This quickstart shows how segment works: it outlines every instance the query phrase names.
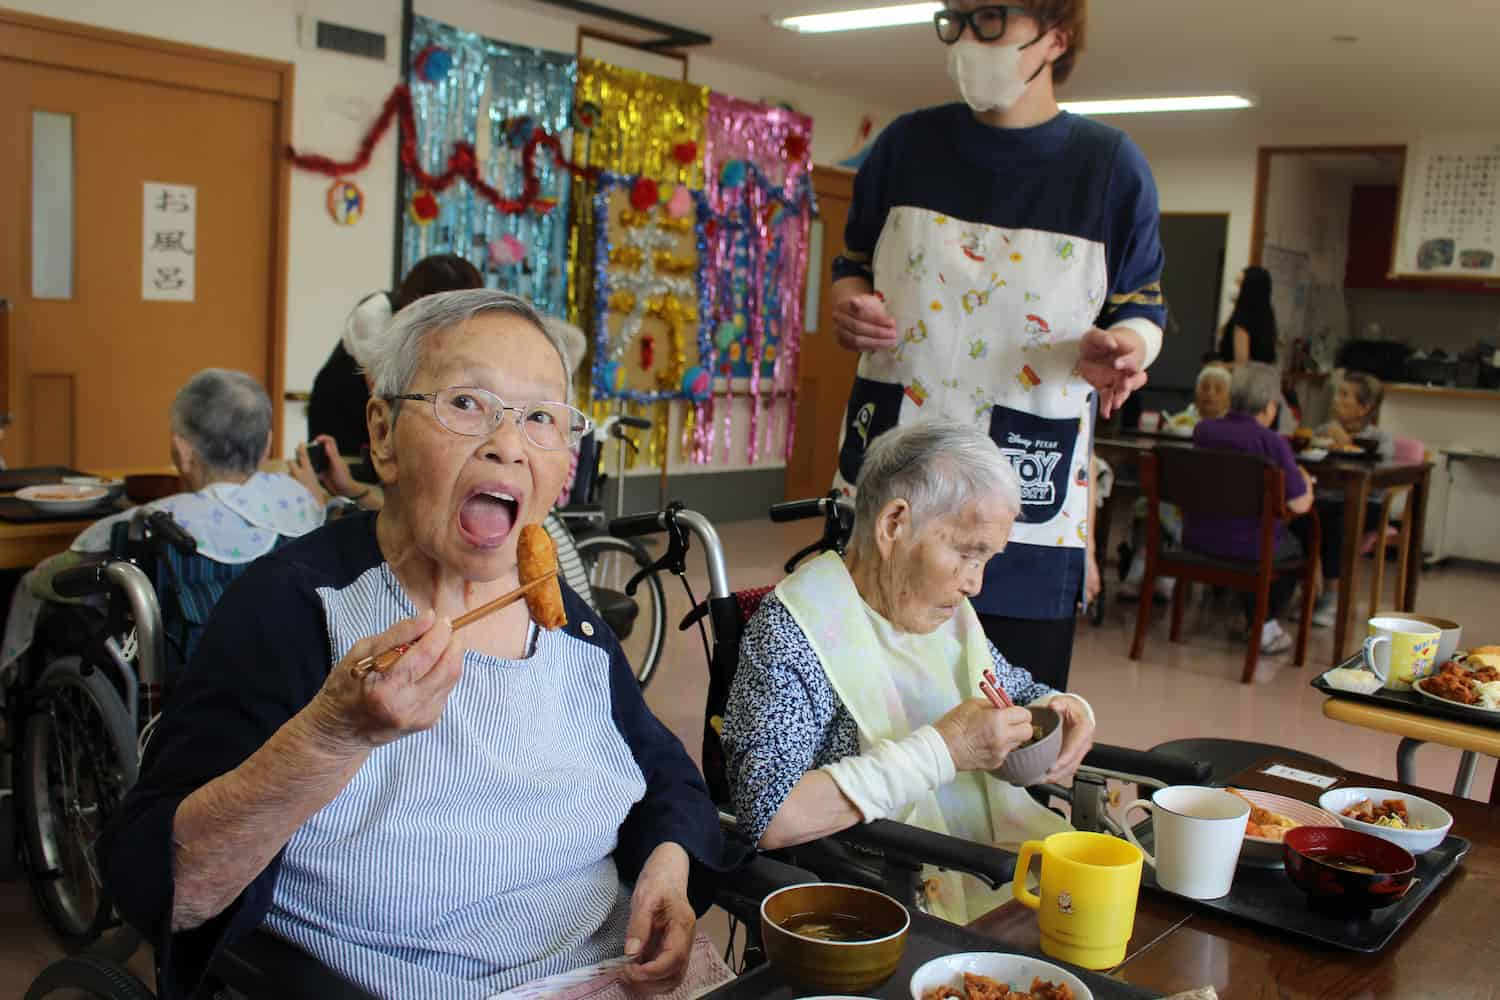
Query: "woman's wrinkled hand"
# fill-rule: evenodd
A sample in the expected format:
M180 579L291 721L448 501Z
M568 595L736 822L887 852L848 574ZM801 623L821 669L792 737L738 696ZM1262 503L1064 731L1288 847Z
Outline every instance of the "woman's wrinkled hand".
M1033 734L1031 714L1026 708L997 709L986 699L976 698L965 701L938 720L934 726L946 743L957 771L962 772L994 769L1000 766L1011 751L1029 741Z
M652 995L670 992L681 984L688 970L696 927L696 916L687 894L690 861L684 849L675 843L664 843L655 849L644 865L632 891L631 910L626 933L625 956L636 960L625 967L624 976L635 992Z
M1083 703L1074 697L1063 695L1054 698L1046 705L1061 717L1063 728L1062 745L1057 759L1044 777L1042 782L1052 784L1063 784L1069 782L1080 766L1093 743L1095 725Z
M859 352L872 352L894 348L900 341L900 334L895 321L887 309L884 300L874 293L866 293L839 300L834 303L832 313L840 344L846 349Z
M451 623L430 611L398 623L379 636L358 642L334 668L308 709L318 730L339 748L373 748L431 728L440 720L451 692L463 674L463 644L454 638ZM362 659L408 643L412 646L387 672L355 677L354 668Z

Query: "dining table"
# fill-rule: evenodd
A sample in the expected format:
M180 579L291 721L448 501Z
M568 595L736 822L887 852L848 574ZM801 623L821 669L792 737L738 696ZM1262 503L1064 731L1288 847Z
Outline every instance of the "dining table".
M1399 780L1410 783L1415 777L1415 754L1424 743L1436 743L1463 750L1463 755L1455 781L1454 795L1467 795L1473 779L1477 762L1476 753L1500 759L1500 724L1477 717L1473 723L1334 696L1325 699L1322 710L1325 717L1343 723L1398 736L1396 767ZM1498 765L1488 798L1492 805L1500 805L1500 767Z
M1339 784L1386 789L1434 801L1454 816L1453 833L1473 843L1469 853L1380 952L1368 954L1309 943L1279 931L1226 916L1153 889L1142 888L1133 936L1123 962L1107 972L1111 979L1165 995L1212 985L1221 1000L1263 1000L1267 998L1398 998L1441 997L1447 1000L1494 1000L1500 980L1492 955L1497 937L1494 906L1500 895L1500 811L1489 805L1356 772L1339 771ZM1040 943L1035 914L1013 902L999 908L967 927L995 942L998 950L1034 951ZM1316 804L1322 787L1264 773L1276 765L1301 770L1301 762L1271 756L1230 779L1231 786L1268 791Z
M98 511L78 515L61 515L10 520L0 515L0 571L29 569L50 557L66 550L80 533L99 517ZM172 467L128 468L99 468L87 472L61 467L43 467L39 469L14 469L0 471L0 502L22 503L14 499L15 490L20 487L58 481L64 475L93 475L105 480L122 479L127 475L146 474L176 474Z
M1415 610L1423 564L1423 530L1430 490L1431 462L1376 461L1331 455L1319 461L1305 463L1321 489L1336 490L1341 494L1344 511L1341 559L1344 569L1336 615L1331 662L1338 663L1346 658L1357 601L1356 579L1361 543L1366 530L1366 511L1371 498L1383 490L1410 487L1406 517L1411 520L1411 538L1407 553L1404 591L1396 595L1393 610L1409 612ZM1095 452L1114 468L1115 491L1106 507L1111 511L1127 497L1139 492L1139 475L1135 472L1140 454L1157 447L1191 447L1190 440L1170 433L1123 430L1094 439ZM1112 513L1101 512L1098 527L1102 538L1112 522Z

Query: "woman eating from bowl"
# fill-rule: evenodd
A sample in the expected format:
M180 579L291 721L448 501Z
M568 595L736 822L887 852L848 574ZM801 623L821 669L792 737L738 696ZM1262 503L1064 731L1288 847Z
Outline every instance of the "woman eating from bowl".
M920 423L884 434L871 446L860 474L854 529L847 557L828 552L804 565L769 594L747 628L724 722L723 739L739 828L763 849L795 846L874 819L890 818L961 838L1013 848L1069 826L1026 793L987 774L1033 736L1031 716L1024 708L997 709L977 695L985 670L993 670L1012 703L1053 707L1065 726L1061 752L1044 781L1065 781L1075 772L1092 742L1093 714L1087 702L1037 683L1027 671L1007 662L987 639L969 600L982 586L985 564L1004 548L1020 507L1019 486L1008 460L982 430L964 425ZM1011 898L953 873L928 879L930 909L947 919L965 923Z
M219 950L258 930L281 940L370 995L398 998L476 998L624 954L629 982L648 993L672 988L684 973L696 922L688 881L723 862L717 813L690 757L647 708L615 637L573 593L565 591L566 629L541 632L520 602L453 634L451 619L517 587L519 529L540 521L562 486L570 450L589 424L571 405L562 353L528 303L505 293L475 289L430 296L399 313L371 367L375 385L368 411L372 459L386 492L382 511L345 518L257 562L226 595L201 642L187 679L150 741L139 778L100 844L103 877L123 915L155 941L163 998L192 996ZM359 675L360 659L411 643L389 672Z

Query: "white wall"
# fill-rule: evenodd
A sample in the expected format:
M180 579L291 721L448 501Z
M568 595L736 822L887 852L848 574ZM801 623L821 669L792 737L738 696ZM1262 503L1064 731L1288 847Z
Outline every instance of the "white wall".
M392 0L4 0L8 7L46 16L293 63L296 71L293 140L299 147L336 156L350 155L400 74L400 1ZM291 188L285 385L289 391L307 390L335 342L347 312L362 295L389 285L395 235L396 147L394 132L376 150L370 167L356 178L366 196L366 216L354 227L335 226L324 208L328 178L294 170ZM813 156L820 162L834 162L846 155L862 115L874 112L880 129L899 109L872 109L863 102L696 54L690 57L693 81L745 99L784 98L815 118ZM576 50L576 20L542 15L503 0L417 0L417 12L502 40L568 52ZM386 34L389 58L383 63L298 47L299 14ZM300 403L286 406L286 441L289 449L305 434L305 418Z

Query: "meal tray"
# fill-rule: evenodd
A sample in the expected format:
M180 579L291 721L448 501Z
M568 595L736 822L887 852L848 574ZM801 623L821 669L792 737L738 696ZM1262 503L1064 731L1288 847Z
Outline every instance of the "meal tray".
M1097 1000L1142 1000L1159 997L1157 993L1117 981L1097 972L1083 970L1040 953L1011 948L958 926L913 912L906 949L901 964L891 978L876 988L858 991L858 996L896 1000L911 1000L910 980L920 966L933 959L947 955L974 951L1032 955L1067 969L1083 981ZM794 985L768 964L707 994L703 1000L789 1000L838 992Z
M71 468L60 466L41 466L0 470L0 491L12 491L31 486L46 485L59 483L65 477L79 477L87 474Z
M1230 894L1215 900L1192 900L1160 888L1149 865L1144 867L1143 886L1157 893L1209 910L1309 941L1367 954L1379 952L1452 872L1472 847L1468 840L1450 834L1438 847L1418 856L1414 884L1402 901L1362 916L1349 917L1320 912L1310 908L1307 895L1281 870L1238 868ZM1142 839L1148 851L1153 847L1149 839Z
M1329 696L1364 702L1384 707L1433 717L1457 720L1471 725L1500 730L1500 716L1470 711L1458 706L1435 702L1414 691L1396 691L1383 688L1369 694L1346 691L1330 686L1320 674L1311 681L1311 686ZM1338 666L1345 667L1362 668L1361 655L1355 655Z
M63 513L44 511L24 501L13 498L0 497L0 521L18 524L75 521L91 521L117 513L122 509L115 498L106 498L92 506L81 510Z

